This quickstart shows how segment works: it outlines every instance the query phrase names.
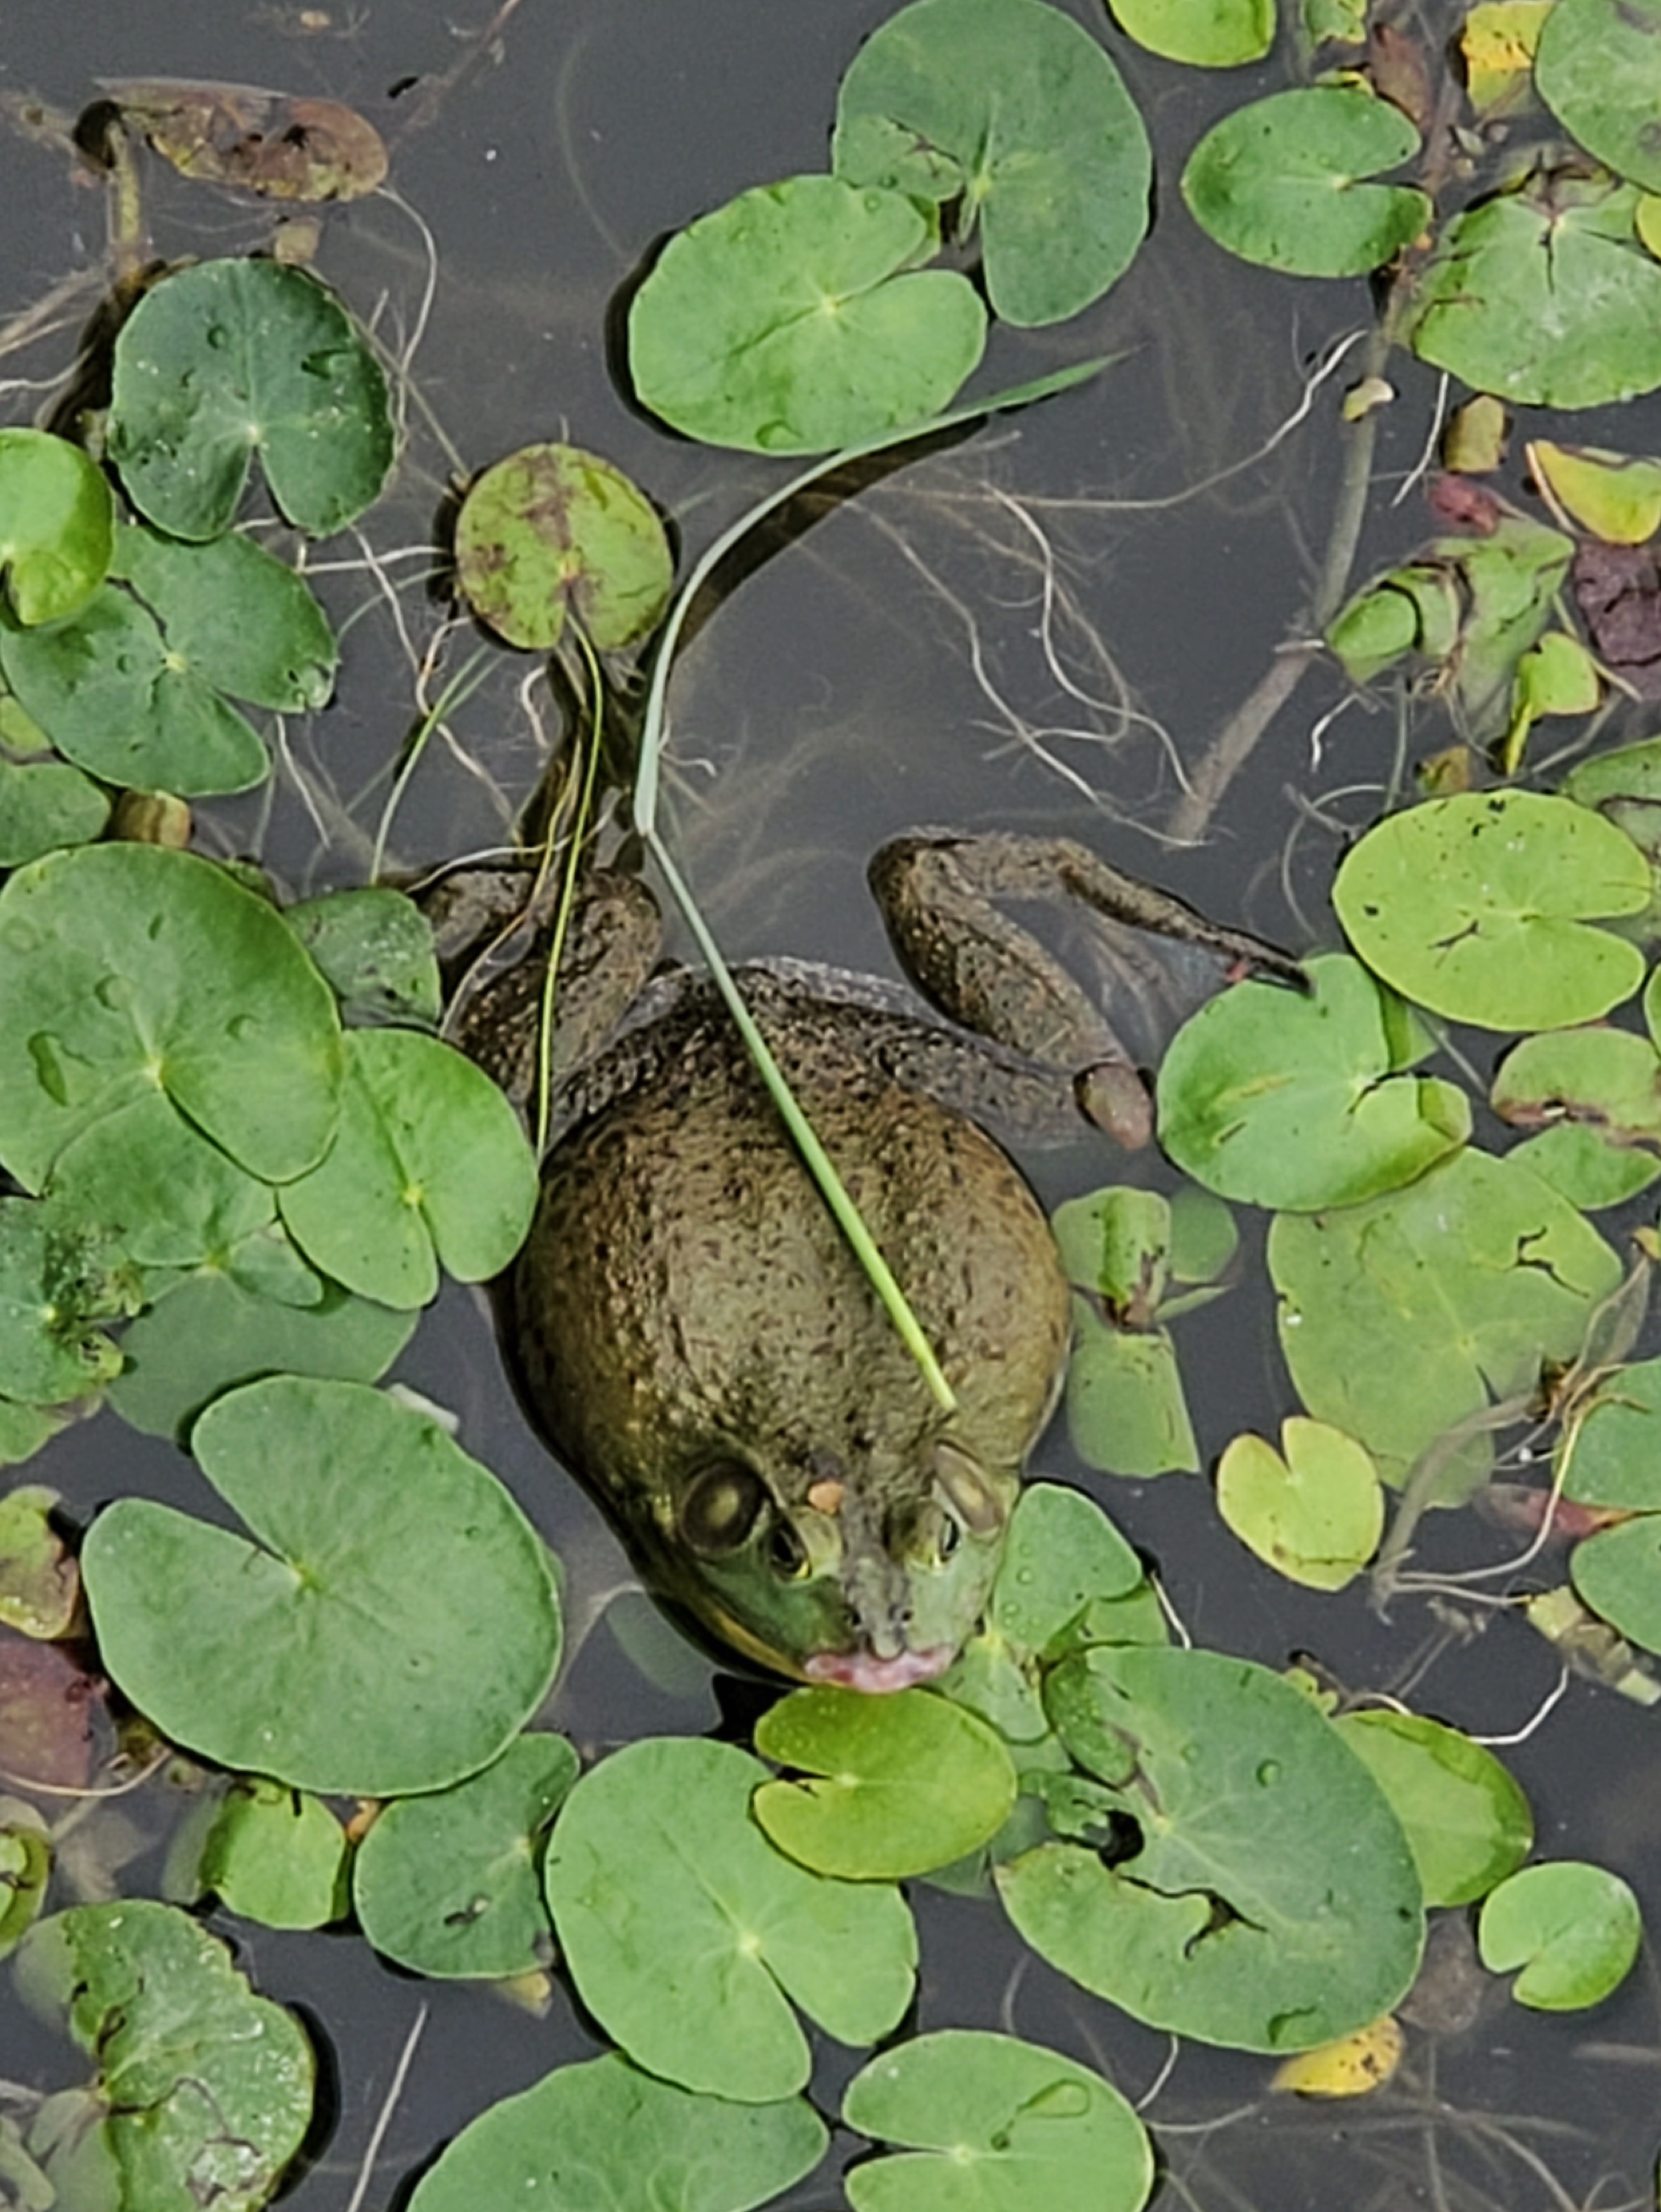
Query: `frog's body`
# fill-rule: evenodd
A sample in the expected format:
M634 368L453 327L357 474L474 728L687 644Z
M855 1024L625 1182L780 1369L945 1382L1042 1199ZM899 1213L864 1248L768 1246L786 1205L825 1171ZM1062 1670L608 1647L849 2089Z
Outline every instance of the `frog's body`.
M1004 1018L1020 1050L989 1050L861 979L789 966L745 972L745 999L928 1337L958 1403L950 1415L939 1406L824 1207L712 986L692 976L654 985L614 1042L564 1074L537 1219L504 1291L506 1331L527 1403L558 1456L581 1478L612 1520L648 1587L724 1644L788 1675L873 1690L897 1689L941 1672L981 1618L1026 1456L1053 1407L1068 1348L1069 1293L1042 1208L1011 1159L981 1127L982 1111L1077 1133L1074 1068L1086 1066L1098 1118L1135 1119L1134 1079L1110 1029L1071 983L1087 1030L1057 1063L1030 1050L1033 1019L1050 1040L1055 1010ZM1216 931L1165 901L1155 925L1255 962L1268 950ZM1053 987L1052 963L1031 947L1021 955ZM496 1007L463 1040L502 1027ZM975 960L972 985L984 997L989 967Z

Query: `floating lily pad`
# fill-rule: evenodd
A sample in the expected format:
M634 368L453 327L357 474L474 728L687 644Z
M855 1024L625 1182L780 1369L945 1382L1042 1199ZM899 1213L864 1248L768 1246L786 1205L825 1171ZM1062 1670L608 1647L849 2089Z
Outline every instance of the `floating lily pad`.
M676 428L714 444L778 453L832 450L926 418L944 408L980 360L984 343L985 313L968 279L952 270L918 269L930 246L929 224L910 199L897 191L857 188L836 177L805 176L753 190L700 219L672 240L634 301L629 318L630 366L639 399Z
M302 1306L261 1293L258 1286L210 1267L167 1285L124 1334L120 1348L125 1367L109 1389L107 1402L131 1427L183 1443L204 1406L234 1387L270 1375L291 1373L368 1383L379 1381L406 1344L420 1317L417 1310L395 1310L353 1296L337 1284L325 1284L317 1304Z
M1661 1158L1651 1152L1608 1144L1592 1127L1566 1121L1545 1128L1536 1136L1514 1147L1507 1156L1545 1182L1583 1212L1603 1210L1626 1202L1661 1177Z
M280 711L303 712L326 705L333 687L338 650L327 617L302 577L247 535L234 531L205 544L182 544L142 527L124 527L118 537L111 572L126 581L163 626L170 666L192 668L207 684L237 698Z
M39 1786L53 1794L85 1792L90 1776L90 1723L100 1698L100 1688L61 1646L8 1633L0 1633L0 1765L15 1787Z
M431 924L414 901L388 886L371 885L332 892L283 909L283 918L340 1000L344 1019L437 1024L441 1009L441 988Z
M1625 1365L1606 1378L1590 1409L1560 1451L1567 1462L1563 1494L1574 1503L1639 1513L1661 1512L1661 1360L1650 1359Z
M1661 1148L1661 1055L1649 1040L1626 1030L1599 1027L1555 1031L1524 1039L1508 1055L1494 1076L1490 1103L1501 1119L1519 1128L1578 1127L1611 1151L1623 1151L1642 1168L1656 1166L1655 1152ZM1648 1178L1640 1172L1636 1188Z
M277 1199L271 1187L242 1170L186 1121L162 1094L153 1090L94 1123L64 1147L54 1166L51 1185L54 1217L109 1232L134 1262L145 1268L229 1267L239 1246L275 1221ZM289 1303L312 1304L321 1296L321 1282L301 1264L301 1280Z
M931 203L959 202L958 232L981 226L988 290L995 313L1018 326L1049 324L1077 313L1110 288L1128 267L1147 228L1152 157L1145 129L1115 65L1098 41L1057 9L1031 0L913 0L867 40L842 81L832 157L837 174L860 186L879 186Z
M1481 0L1468 11L1458 40L1465 66L1467 90L1474 110L1482 117L1509 113L1525 100L1532 79L1532 65L1542 24L1555 0Z
M1074 1298L1074 1342L1066 1378L1068 1431L1074 1449L1087 1465L1126 1478L1148 1480L1170 1472L1196 1472L1200 1461L1173 1344L1163 1327L1137 1331L1112 1325L1083 1299Z
M58 1492L38 1485L21 1485L0 1496L0 1624L35 1638L56 1638L66 1634L75 1616L79 1590L78 1568L49 1517L58 1501Z
M106 1666L133 1704L171 1738L223 1764L317 1791L380 1796L440 1789L483 1767L501 1752L545 1695L558 1656L559 1613L547 1552L504 1487L429 1419L362 1385L277 1376L219 1399L196 1422L192 1444L202 1471L252 1533L244 1537L141 1498L121 1498L95 1521L83 1547L82 1571Z
M476 614L512 645L544 651L557 645L569 616L596 651L617 651L646 635L661 617L673 580L673 562L664 526L648 500L619 469L592 453L566 444L545 443L525 447L483 472L472 484L456 521L455 551L460 586Z
M48 2179L63 2182L61 2202L181 2212L211 2203L218 2212L252 2212L267 2203L299 2148L311 2117L315 2065L309 2043L294 2016L252 1992L222 1943L179 1908L146 1899L123 1899L72 1908L37 1924L17 1954L15 1974L27 2002L54 2021L65 2015L76 2043L98 2063L79 2126L64 2128L41 2160Z
M437 1293L440 1261L458 1280L486 1280L508 1265L529 1227L538 1188L535 1161L517 1117L499 1086L452 1046L411 1030L355 1030L347 1036L347 1075L339 1131L321 1164L280 1191L282 1216L298 1244L318 1266L357 1293L399 1308L425 1304Z
M1538 439L1529 443L1524 451L1530 474L1571 518L1606 542L1626 544L1644 544L1661 526L1661 461L1597 448L1565 446Z
M1103 1741L1116 1762L1098 1789L1102 1805L1132 1824L1141 1843L1110 1866L1094 1849L1048 1843L996 1869L1000 1895L1020 1934L1062 1972L1150 2025L1222 2045L1269 2051L1310 2048L1367 2023L1402 1996L1416 1972L1424 1928L1419 1883L1405 1836L1373 1778L1300 1691L1266 1669L1210 1651L1129 1648L1090 1650L1063 1663L1050 1678L1045 1701L1068 1747L1086 1766Z
M0 760L0 867L15 868L58 848L93 842L100 836L110 817L111 800L104 790L83 772L66 762L37 761L21 763Z
M1282 1424L1282 1453L1255 1434L1237 1435L1223 1453L1217 1471L1218 1508L1230 1529L1263 1561L1294 1582L1328 1591L1345 1588L1371 1559L1383 1532L1384 1504L1377 1469L1366 1449L1343 1432L1320 1422L1291 1416Z
M844 2182L854 2212L1139 2212L1153 2187L1153 2155L1147 2135L1127 2100L1098 2074L1040 2046L1004 2034L948 2029L903 2043L871 2061L848 2086L843 2102L843 2124L902 2152L852 2166Z
M542 1893L541 1856L551 1820L576 1779L580 1763L570 1744L557 1735L532 1733L520 1737L485 1771L449 1790L400 1800L384 1808L357 1849L353 1877L354 1899L364 1934L379 1952L413 1972L438 1978L510 1976L547 1965L552 1952L552 1931Z
M1173 1038L1159 1069L1157 1094L1160 1145L1186 1173L1224 1196L1295 1212L1355 1203L1409 1182L1469 1139L1471 1112L1464 1093L1453 1085L1405 1072L1430 1049L1430 1037L1354 959L1328 953L1305 963L1313 989L1307 998L1250 980L1210 1000Z
M1013 1806L1018 1780L1007 1748L996 1732L960 1705L922 1689L876 1698L837 1687L818 1686L794 1691L765 1715L755 1730L755 1747L764 1757L803 1778L765 1782L755 1793L754 1815L769 1838L788 1856L821 1874L857 1880L896 1881L944 1866L978 1849L1000 1829Z
M1635 230L1640 191L1603 175L1563 170L1536 174L1521 191L1504 193L1472 206L1446 226L1420 277L1407 336L1419 357L1483 391L1515 402L1568 409L1591 407L1635 396L1661 385L1661 265L1646 252Z
M0 1959L11 1954L38 1917L50 1882L52 1863L52 1843L39 1814L20 1800L0 1798ZM33 2212L26 2203L21 2212ZM52 2212L49 2200L46 2212Z
M63 1218L47 1204L22 1198L0 1198L0 1395L27 1403L51 1405L68 1402L90 1392L119 1371L122 1356L98 1326L136 1312L143 1297L137 1273L113 1239Z
M1570 1559L1570 1576L1576 1591L1587 1606L1634 1644L1649 1651L1661 1652L1661 1514L1643 1511L1580 1541Z
M1661 191L1661 149L1654 126L1661 106L1661 6L1657 0L1558 0L1541 31L1535 63L1535 83L1541 99L1577 141L1615 172L1653 192Z
M1112 0L1112 11L1123 30L1141 46L1169 59L1202 67L1231 67L1261 59L1270 52L1276 30L1274 0Z
M41 630L0 633L0 666L20 701L56 747L81 768L114 784L192 796L241 791L264 781L271 767L264 743L250 725L195 669L175 659L155 617L128 594L106 583L72 619Z
M55 621L76 611L96 591L109 567L113 529L113 503L106 478L82 448L40 430L15 427L0 429L0 570L4 575L7 599L18 621L27 626Z
M1352 2034L1283 2062L1275 2071L1270 2086L1276 2091L1310 2097L1342 2098L1372 2094L1394 2078L1406 2050L1406 2033L1396 2015L1387 2014Z
M1466 1905L1483 1897L1524 1862L1534 1844L1534 1824L1527 1799L1512 1776L1490 1752L1458 1731L1421 1716L1387 1710L1370 1710L1342 1715L1334 1723L1347 1743L1364 1760L1390 1800L1411 1846L1428 1907Z
M1521 1970L1511 1990L1515 2001L1536 2009L1555 2011L1581 2009L1599 2002L1621 1984L1636 1960L1642 1936L1640 1909L1628 1885L1612 1871L1569 1860L1524 1868L1494 1890L1484 1903L1477 1927L1482 1962L1494 1972Z
M1619 1256L1559 1194L1512 1162L1468 1149L1401 1192L1325 1215L1278 1215L1270 1228L1267 1261L1280 1297L1279 1337L1295 1385L1308 1412L1366 1443L1388 1480L1397 1483L1434 1440L1495 1400L1534 1388L1546 1361L1568 1362L1578 1354L1593 1310L1621 1280ZM1488 1440L1475 1436L1447 1470L1453 1489L1468 1488L1488 1470Z
M862 2045L891 2031L910 2002L916 1958L916 1929L898 1890L870 1883L846 1883L809 1873L773 1849L750 1816L755 1787L771 1778L761 1763L733 1746L692 1739L647 1739L612 1754L581 1778L561 1814L547 1852L545 1883L558 1940L582 2002L630 2056L666 2079L744 2102L767 2103L792 2094L808 2080L811 2056L791 2001L839 2041Z
M392 466L396 441L384 373L340 303L310 274L271 260L221 259L184 267L143 295L122 328L115 346L109 449L130 497L146 519L173 536L197 541L216 538L233 523L257 451L273 499L288 520L315 537L344 528L378 497Z
M344 1917L347 1909L347 1838L338 1819L319 1798L270 1782L246 1778L234 1782L220 1803L204 1843L197 1877L201 1890L216 1895L228 1910L269 1926L290 1929L313 1929Z
M1409 160L1420 148L1420 132L1398 107L1356 87L1310 87L1276 94L1234 111L1207 133L1192 153L1181 179L1182 195L1197 222L1215 241L1244 259L1293 274L1329 276L1363 275L1384 264L1425 228L1432 211L1429 198L1417 188L1364 182Z
M272 908L204 859L158 848L121 843L58 853L14 874L0 892L0 1158L21 1182L38 1189L65 1144L104 1116L159 1087L181 1112L253 1175L275 1182L301 1173L320 1158L334 1132L343 1067L342 1041L332 996Z
M1002 1562L989 1607L989 1623L1025 1655L1043 1653L1066 1634L1092 1602L1127 1599L1146 1581L1141 1559L1101 1508L1080 1492L1050 1484L1032 1484L1024 1490L1013 1514Z
M468 2126L423 2177L410 2200L410 2212L478 2212L481 2205L535 2204L538 2212L598 2212L601 2205L652 2207L652 2212L751 2212L772 2200L818 2164L828 2141L824 2124L803 2099L740 2104L696 2094L649 2077L615 2055L556 2070L528 2090L499 2101Z
M1649 902L1652 876L1642 853L1611 823L1566 799L1518 790L1462 793L1406 809L1378 823L1346 856L1334 885L1332 902L1360 957L1395 990L1445 1016L1498 1030L1555 1029L1597 1018L1638 989L1646 965L1636 946L1590 924L1593 918L1637 913Z

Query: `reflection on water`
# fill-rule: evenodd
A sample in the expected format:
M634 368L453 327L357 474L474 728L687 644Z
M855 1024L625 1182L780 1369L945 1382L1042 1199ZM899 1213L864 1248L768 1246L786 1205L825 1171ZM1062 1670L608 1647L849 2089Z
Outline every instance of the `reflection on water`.
M1362 285L1305 287L1226 268L1170 204L1126 283L1013 373L1096 350L1117 358L1089 391L891 477L832 510L750 575L696 637L677 681L667 789L675 842L729 952L784 952L890 971L862 877L870 847L908 823L1000 823L1092 836L1109 857L1270 937L1308 941L1299 912L1322 916L1339 823L1366 819L1397 773L1396 728L1354 708L1315 744L1336 682L1317 672L1269 733L1206 848L1169 850L1159 837L1183 773L1287 635L1319 553L1334 462L1328 387L1310 385L1369 312ZM28 136L24 94L76 112L100 77L207 76L331 95L362 109L391 140L396 195L325 213L319 261L410 377L409 457L390 498L311 572L347 642L338 703L286 731L276 791L205 810L211 850L259 849L295 894L362 877L378 834L400 869L502 845L556 731L534 659L492 651L480 683L428 738L389 815L403 746L478 643L453 624L433 544L459 478L522 441L567 434L635 474L695 551L773 480L768 465L667 439L631 411L612 374L616 297L662 234L750 182L818 165L835 78L887 0L687 9L666 0L522 0L481 49L459 14L415 0L183 11L160 0L9 0L0 176L7 212L0 322L49 302L32 343L5 359L12 421L67 367L100 271L100 197ZM1364 2104L1334 2110L1269 2095L1262 2061L1167 2045L1087 1997L1013 1942L989 1906L922 1888L922 2026L995 2024L1074 2052L1141 2097L1166 2162L1160 2202L1204 2211L1646 2203L1661 2111L1656 1982L1647 1964L1590 2022L1488 2005L1422 2008L1397 2081ZM236 1925L239 1954L261 1989L303 2008L331 2058L335 2123L289 2201L300 2209L380 2203L486 2103L600 2041L563 1990L539 2019L480 1989L423 1985L380 1965L356 1936L297 1937ZM1512 1622L1403 1602L1391 1623L1275 1581L1226 1535L1198 1482L1116 1486L1111 1510L1153 1558L1195 1638L1274 1663L1308 1649L1350 1684L1396 1684L1435 1645L1415 1703L1481 1735L1517 1732L1555 1684L1555 1659ZM482 1300L451 1288L427 1317L399 1372L458 1416L465 1444L510 1483L567 1562L575 1651L552 1717L587 1755L637 1735L730 1726L749 1702L645 1614L612 1540L532 1441L502 1380ZM1542 1852L1617 1867L1660 1915L1651 1718L1609 1693L1577 1684L1546 1726L1506 1753L1536 1805ZM1207 1461L1240 1427L1271 1428L1285 1408L1262 1294L1240 1292L1183 1320L1181 1349ZM187 1462L106 1421L60 1440L38 1464L78 1513L129 1487L205 1510ZM146 166L152 236L167 254L234 252L268 232L270 217ZM87 1878L155 1888L179 1796L165 1778L126 1801ZM1124 62L1156 131L1183 147L1253 83L1171 71L1133 55ZM1399 356L1378 467L1403 478L1424 441L1434 379ZM28 2021L0 2013L0 2075L26 2084L70 2075ZM426 2021L363 2200L352 2184L413 2022ZM1082 1146L1031 1164L1050 1200L1102 1178ZM815 2087L828 2111L857 2059L825 2044ZM1661 445L1653 402L1607 434L1632 449ZM1375 503L1381 556L1422 534ZM831 2201L823 2178L783 2200L803 2212ZM1052 1435L1043 1466L1088 1482Z

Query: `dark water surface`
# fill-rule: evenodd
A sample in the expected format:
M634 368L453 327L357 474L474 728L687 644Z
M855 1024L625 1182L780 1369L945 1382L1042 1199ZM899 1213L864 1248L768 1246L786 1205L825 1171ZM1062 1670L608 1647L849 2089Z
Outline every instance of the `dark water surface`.
M1370 315L1364 286L1247 276L1200 240L1167 186L1149 246L1109 300L1060 331L998 335L984 374L989 388L1098 350L1124 357L1088 389L887 480L757 570L695 640L677 680L672 794L677 843L729 953L787 951L888 972L886 945L863 895L863 858L879 836L920 820L1070 830L1212 909L1300 947L1333 931L1323 897L1337 845L1299 805L1332 794L1345 821L1366 820L1396 770L1391 720L1350 709L1312 758L1311 731L1340 693L1318 670L1275 723L1200 850L1162 844L1181 758L1194 762L1293 625L1329 524L1335 451L1330 392L1268 456L1172 507L1152 505L1257 453L1299 407L1311 363ZM521 0L488 52L476 50L485 0L334 0L325 9L204 0L7 0L0 26L0 89L77 112L103 77L182 76L325 93L361 107L392 139L396 194L325 213L319 269L409 361L417 395L408 463L362 530L394 590L360 566L320 584L348 635L338 702L292 738L277 793L206 809L215 850L255 846L295 892L360 879L413 702L411 667L447 613L423 585L448 482L529 440L566 434L630 470L672 516L691 555L775 478L776 466L672 440L630 410L611 370L618 299L660 236L749 185L823 165L837 77L888 0ZM1649 1960L1594 2015L1553 2020L1498 2002L1445 2040L1415 2032L1403 2075L1375 2100L1327 2108L1269 2096L1263 2061L1187 2051L1146 2113L1166 2162L1159 2203L1198 2210L1651 2204L1661 2100L1655 1980ZM304 2009L332 2073L332 2123L288 2201L304 2212L344 2208L411 2021L431 2014L364 2202L382 2207L468 2118L599 2041L563 1987L538 2021L484 1989L422 1984L381 1966L357 1936L283 1936L218 1916L259 1989ZM503 1382L482 1301L452 1288L427 1316L397 1373L459 1416L461 1442L508 1482L567 1562L580 1644L550 1716L587 1753L648 1732L703 1730L718 1715L710 1669L662 1642L655 1687L618 1639L647 1629L636 1601L602 1618L627 1569L592 1510L530 1436ZM1260 1567L1225 1533L1199 1480L1116 1485L1072 1465L1058 1431L1039 1463L1092 1489L1153 1557L1195 1640L1277 1664L1306 1649L1350 1685L1396 1682L1442 1626L1409 1601L1386 1626L1354 1601L1300 1594ZM1578 1682L1538 1733L1505 1753L1536 1808L1542 1856L1595 1858L1622 1872L1661 1925L1661 1720ZM1013 1940L995 1907L919 1889L925 1975L917 2024L1003 2025L1099 2064L1135 2099L1161 2072L1167 2045L1068 1984ZM405 868L501 844L555 721L531 658L496 653L490 676L417 769L388 849ZM101 262L102 194L15 129L0 128L0 321ZM1260 1269L1242 1290L1183 1324L1177 1339L1204 1453L1289 1411ZM1555 1660L1517 1622L1449 1643L1414 1694L1419 1707L1484 1736L1520 1730L1557 1678ZM189 1462L105 1419L60 1439L30 1470L82 1514L130 1488L205 1509ZM1257 72L1209 80L1141 57L1106 33L1161 144L1164 179L1210 117L1250 96ZM1426 438L1435 380L1397 356L1366 566L1427 534L1421 506L1386 504ZM146 164L154 240L167 256L240 250L271 219ZM32 2087L73 2079L76 2063L0 2002L0 2075ZM174 1806L159 1792L125 1802L141 1856L122 1883L152 1887ZM1085 1146L1028 1163L1049 1200L1122 1175L1120 1164ZM57 332L0 373L51 379L66 365L94 282ZM1065 598L1057 641L1068 691L1047 664L1039 630L1050 581ZM1607 434L1629 450L1661 450L1653 401ZM825 2045L814 2087L827 2111L858 2058ZM783 2200L802 2209L838 2201L824 2175Z

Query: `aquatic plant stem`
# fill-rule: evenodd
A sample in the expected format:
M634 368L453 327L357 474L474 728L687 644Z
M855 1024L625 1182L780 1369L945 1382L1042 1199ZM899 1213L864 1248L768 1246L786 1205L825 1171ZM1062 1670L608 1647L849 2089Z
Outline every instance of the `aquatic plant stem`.
M438 700L423 716L411 738L405 761L399 768L378 826L370 860L369 881L380 880L392 823L408 785L423 754L428 739L447 716L472 696L484 680L490 653L482 647L446 685Z
M922 1329L830 1158L792 1091L747 1006L693 897L654 827L643 832L647 845L689 927L749 1053L806 1165L842 1231L942 1410L949 1415L957 1410L957 1399Z

